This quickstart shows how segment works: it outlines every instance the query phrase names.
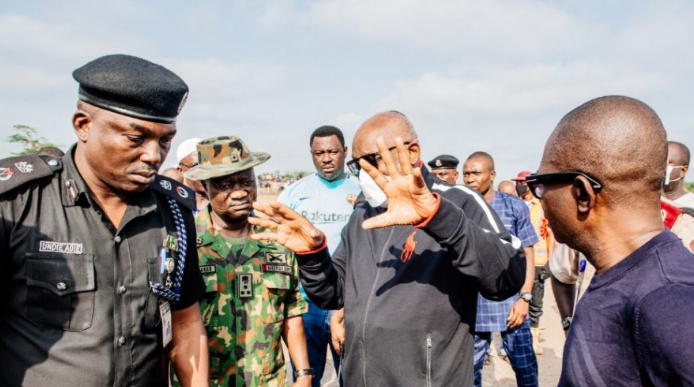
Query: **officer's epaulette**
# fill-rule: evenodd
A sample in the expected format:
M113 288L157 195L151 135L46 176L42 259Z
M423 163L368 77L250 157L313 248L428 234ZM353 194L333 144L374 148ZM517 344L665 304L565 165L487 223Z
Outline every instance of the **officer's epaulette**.
M52 175L62 169L62 160L47 156L29 155L12 157L0 160L0 194L3 194L21 186L26 183L32 181Z
M196 211L196 200L194 191L182 184L170 178L160 175L156 175L154 180L150 187L156 192L163 194L175 200L192 211Z

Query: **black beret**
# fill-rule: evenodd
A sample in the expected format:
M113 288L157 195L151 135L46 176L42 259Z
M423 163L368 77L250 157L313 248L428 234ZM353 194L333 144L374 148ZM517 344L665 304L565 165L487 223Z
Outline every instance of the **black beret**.
M188 87L182 79L166 68L137 57L118 54L100 57L73 71L73 77L79 84L79 99L92 105L120 114L148 121L163 123L174 123L186 100L188 93Z
M456 157L449 155L441 155L428 162L428 165L433 169L456 169L460 161Z

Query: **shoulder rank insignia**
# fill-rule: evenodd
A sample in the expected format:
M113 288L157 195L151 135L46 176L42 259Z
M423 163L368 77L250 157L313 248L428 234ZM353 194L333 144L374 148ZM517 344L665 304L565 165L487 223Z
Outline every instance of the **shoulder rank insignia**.
M268 264L287 264L287 260L286 253L270 252L266 252L265 254L266 260Z
M0 194L3 194L28 182L53 175L55 171L62 169L62 162L58 159L50 159L53 165L49 165L43 157L36 155L27 155L8 158L0 160Z
M156 175L154 181L150 186L153 191L160 193L173 199L192 211L196 211L196 201L194 191L172 179L161 175Z

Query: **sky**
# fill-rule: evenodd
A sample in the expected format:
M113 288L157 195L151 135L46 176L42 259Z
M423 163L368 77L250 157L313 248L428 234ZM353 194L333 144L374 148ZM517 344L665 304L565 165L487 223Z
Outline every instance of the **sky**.
M165 166L175 165L175 147L186 138L239 135L252 151L270 152L272 160L256 168L256 172L313 170L309 150L309 136L315 128L328 124L342 128L349 147L358 126L375 113L395 109L409 116L418 134L425 163L440 154L451 154L463 160L474 151L486 151L496 159L497 182L514 177L519 170L537 170L546 139L562 116L586 101L603 95L620 94L640 99L655 109L666 127L669 138L694 147L694 118L691 114L694 97L694 1L577 0L555 1L521 0L342 0L296 1L283 0L195 1L159 0L146 1L66 1L54 0L18 1L0 0L0 139L0 157L21 150L5 140L16 124L29 125L65 149L76 141L71 124L78 88L71 71L102 55L121 53L139 56L169 68L185 80L191 91L178 121L178 132Z

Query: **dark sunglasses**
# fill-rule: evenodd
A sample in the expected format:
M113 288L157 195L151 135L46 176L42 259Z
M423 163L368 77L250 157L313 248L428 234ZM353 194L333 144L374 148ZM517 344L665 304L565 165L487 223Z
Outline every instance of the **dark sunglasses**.
M537 174L527 175L525 183L527 183L528 187L532 193L537 199L541 199L544 193L546 185L558 184L571 182L578 176L582 176L590 182L593 189L597 194L602 189L602 185L594 179L582 172L561 172L557 173Z
M358 176L362 166L359 165L359 160L363 159L371 165L376 168L378 168L378 164L381 160L381 156L379 152L373 152L352 160L348 161L346 164L353 176ZM388 148L388 152L396 149L396 145ZM415 141L403 142L406 147Z

